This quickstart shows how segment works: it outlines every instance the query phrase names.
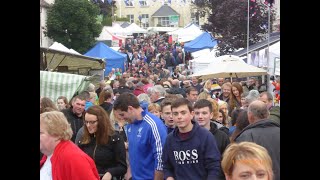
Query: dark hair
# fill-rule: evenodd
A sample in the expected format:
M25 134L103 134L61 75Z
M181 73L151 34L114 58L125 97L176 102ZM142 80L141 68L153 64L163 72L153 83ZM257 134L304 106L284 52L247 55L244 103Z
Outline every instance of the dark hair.
M193 110L193 108L192 104L188 99L184 98L179 98L175 100L174 100L171 105L171 109L181 107L179 106L187 105L190 112L194 111Z
M197 91L198 93L198 90L194 87L190 86L192 87L188 87L186 91L186 94L190 94L191 91Z
M170 105L171 106L174 100L174 99L169 98L165 98L160 104L161 111L162 113L163 108L166 106Z
M244 112L244 109L234 109L231 113L231 123L233 127L236 123L236 121L239 115L243 110Z
M128 106L132 106L134 108L139 108L140 106L138 98L133 94L131 93L125 92L119 95L113 105L113 109L116 110L126 111L128 110Z
M59 111L56 105L55 104L50 98L46 97L42 97L40 101L41 101L40 106L40 114L44 112L51 111L52 109L58 111ZM49 107L51 108L48 108Z
M222 109L219 109L219 111L222 115L223 117L222 124L225 125L226 123L226 116Z
M231 142L234 142L234 140L240 133L243 129L249 125L248 117L247 112L248 111L244 110L240 112L239 113L239 114L236 120L236 128L232 135L231 136Z
M96 136L96 143L99 145L104 145L108 143L110 136L114 135L115 132L111 123L109 116L105 110L100 106L96 105L90 107L86 110L86 114L96 115L98 123L97 128L97 130L95 134ZM86 127L84 127L84 132L82 140L82 144L88 144L90 141L90 135Z
M194 105L193 109L199 109L207 107L209 108L210 113L213 112L213 107L211 102L206 99L200 99L196 101Z

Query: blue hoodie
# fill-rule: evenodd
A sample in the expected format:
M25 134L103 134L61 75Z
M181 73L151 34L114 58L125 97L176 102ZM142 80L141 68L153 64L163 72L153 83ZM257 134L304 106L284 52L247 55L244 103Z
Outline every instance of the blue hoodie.
M165 179L172 177L176 180L192 179L193 180L215 180L220 179L222 173L220 164L221 156L215 139L211 132L204 128L199 126L195 121L192 121L193 125L194 125L187 139L183 140L178 135L179 131L177 127L174 129L173 133L168 134L163 150L163 167L164 175Z
M132 176L132 179L137 180L153 180L155 171L156 170L163 171L162 156L162 151L165 141L167 134L167 129L161 120L156 116L150 113L145 109L142 113L143 120L134 120L132 124L127 124L127 135L129 143L129 158Z

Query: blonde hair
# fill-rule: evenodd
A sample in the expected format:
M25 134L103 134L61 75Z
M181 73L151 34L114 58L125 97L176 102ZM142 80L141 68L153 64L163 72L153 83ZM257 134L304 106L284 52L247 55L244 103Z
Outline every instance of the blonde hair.
M197 100L204 99L208 99L209 96L210 98L210 94L204 91L202 92L198 95L198 96Z
M224 152L223 155L221 165L223 172L227 175L232 176L232 175L234 168L236 162L244 163L252 168L256 170L258 166L256 165L261 165L266 168L268 176L268 180L272 180L273 178L272 163L271 157L269 155L267 150L263 147L255 143L251 142L243 142L239 143L234 143L230 144Z
M70 140L72 136L73 133L71 127L63 113L58 111L52 111L48 112L45 112L41 114L40 115L40 123L44 124L47 131L49 135L58 137L61 140Z
M156 103L152 103L148 105L148 110L149 112L155 110L159 111L160 112L161 112L161 108L159 104Z

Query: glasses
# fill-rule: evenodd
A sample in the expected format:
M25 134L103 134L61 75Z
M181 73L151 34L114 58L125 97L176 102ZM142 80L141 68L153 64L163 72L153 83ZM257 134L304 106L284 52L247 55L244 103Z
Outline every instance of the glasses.
M84 121L84 124L88 125L88 124L92 125L96 123L98 120L94 120L96 121Z

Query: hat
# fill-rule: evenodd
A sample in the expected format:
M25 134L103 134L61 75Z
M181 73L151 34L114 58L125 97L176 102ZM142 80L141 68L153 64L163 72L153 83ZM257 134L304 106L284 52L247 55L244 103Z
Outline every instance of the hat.
M221 87L217 84L213 84L212 83L211 88L212 91L217 90L221 90Z

